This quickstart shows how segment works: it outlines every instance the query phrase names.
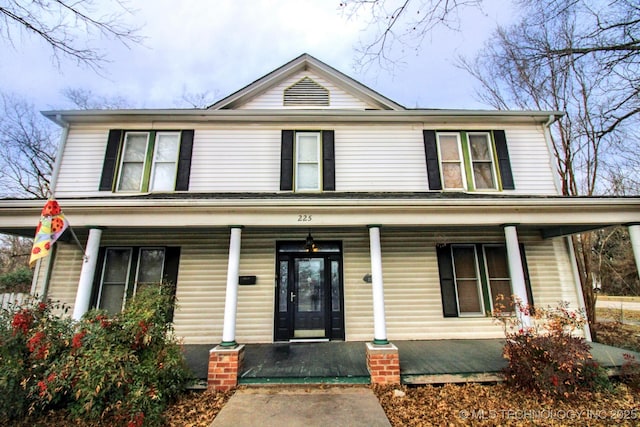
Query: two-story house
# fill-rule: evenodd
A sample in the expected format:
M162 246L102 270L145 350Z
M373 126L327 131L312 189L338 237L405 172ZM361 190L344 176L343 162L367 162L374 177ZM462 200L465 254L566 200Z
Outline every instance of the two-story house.
M405 108L306 53L205 109L158 109L43 112L64 129L52 179L52 190L81 242L86 245L85 257L75 242L57 242L55 253L37 263L34 292L69 304L76 319L93 306L118 313L141 283L175 282L178 305L174 315L175 330L187 347L212 349L210 370L230 354L237 358L243 344L304 340L366 341L370 355L394 353L393 340L502 338L502 331L489 314L498 295L517 295L522 301L546 306L567 300L575 309L584 305L569 234L616 224L629 225L635 248L640 248L640 198L562 197L559 192L550 147L549 126L563 113L552 111L480 111ZM0 202L1 231L32 236L43 201L5 200Z

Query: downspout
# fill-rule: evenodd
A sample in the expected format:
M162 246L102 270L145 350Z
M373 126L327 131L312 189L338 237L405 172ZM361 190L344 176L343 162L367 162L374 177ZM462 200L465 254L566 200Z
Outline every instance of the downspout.
M69 124L62 119L61 115L57 114L55 122L62 127L62 131L59 142L58 147L49 185L50 197L55 197L55 190L61 166L62 158L66 144L69 130ZM40 301L45 301L47 297L54 263L54 258L56 255L56 245L53 245L48 261L47 267L43 281L42 293L40 297ZM32 290L35 290L38 276L35 272L32 286ZM36 270L35 271L39 273L41 265L41 259L39 259Z

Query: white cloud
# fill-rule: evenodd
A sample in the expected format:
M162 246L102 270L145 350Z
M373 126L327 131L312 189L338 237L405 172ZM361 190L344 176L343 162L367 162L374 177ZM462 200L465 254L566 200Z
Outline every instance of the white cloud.
M504 14L497 0L485 2L486 15L470 13L463 22L463 32L440 31L425 39L419 54L407 56L406 65L392 74L369 72L360 76L353 72L354 47L362 34L363 22L342 16L338 8L339 0L219 0L213 1L191 0L140 0L135 2L136 13L132 20L132 25L144 25L141 34L146 38L143 45L132 45L129 49L117 42L106 40L100 42L112 62L106 64L102 76L96 75L93 71L77 67L70 61L64 61L60 71L51 64L50 49L41 42L26 40L17 52L9 49L0 64L0 71L4 76L0 89L28 95L41 109L69 107L59 93L66 87L83 87L103 95L123 96L133 101L137 107L173 107L184 90L195 93L207 91L226 96L299 55L306 52L370 86L375 90L407 106L459 108L476 107L471 100L471 86L468 76L450 66L453 54L479 48L481 41L490 33L486 29Z

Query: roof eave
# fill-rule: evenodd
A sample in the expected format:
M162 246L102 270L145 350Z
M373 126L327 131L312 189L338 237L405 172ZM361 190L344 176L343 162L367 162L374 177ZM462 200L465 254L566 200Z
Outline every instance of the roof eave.
M292 109L227 110L179 109L141 109L139 110L61 110L42 111L43 115L58 124L143 122L147 121L171 123L176 122L304 122L309 120L335 122L368 122L373 121L382 122L443 123L441 122L460 123L470 120L486 120L492 123L547 123L550 117L558 118L565 114L559 111L521 111L418 109L398 111L384 110Z

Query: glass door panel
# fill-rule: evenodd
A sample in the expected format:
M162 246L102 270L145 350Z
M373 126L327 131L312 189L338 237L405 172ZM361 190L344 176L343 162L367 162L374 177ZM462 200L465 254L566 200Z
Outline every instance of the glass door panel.
M325 266L325 262L324 258L296 258L294 263L295 279L295 291L292 299L294 302L294 329L293 334L294 338L323 338L326 334L326 315L325 274L324 270Z

